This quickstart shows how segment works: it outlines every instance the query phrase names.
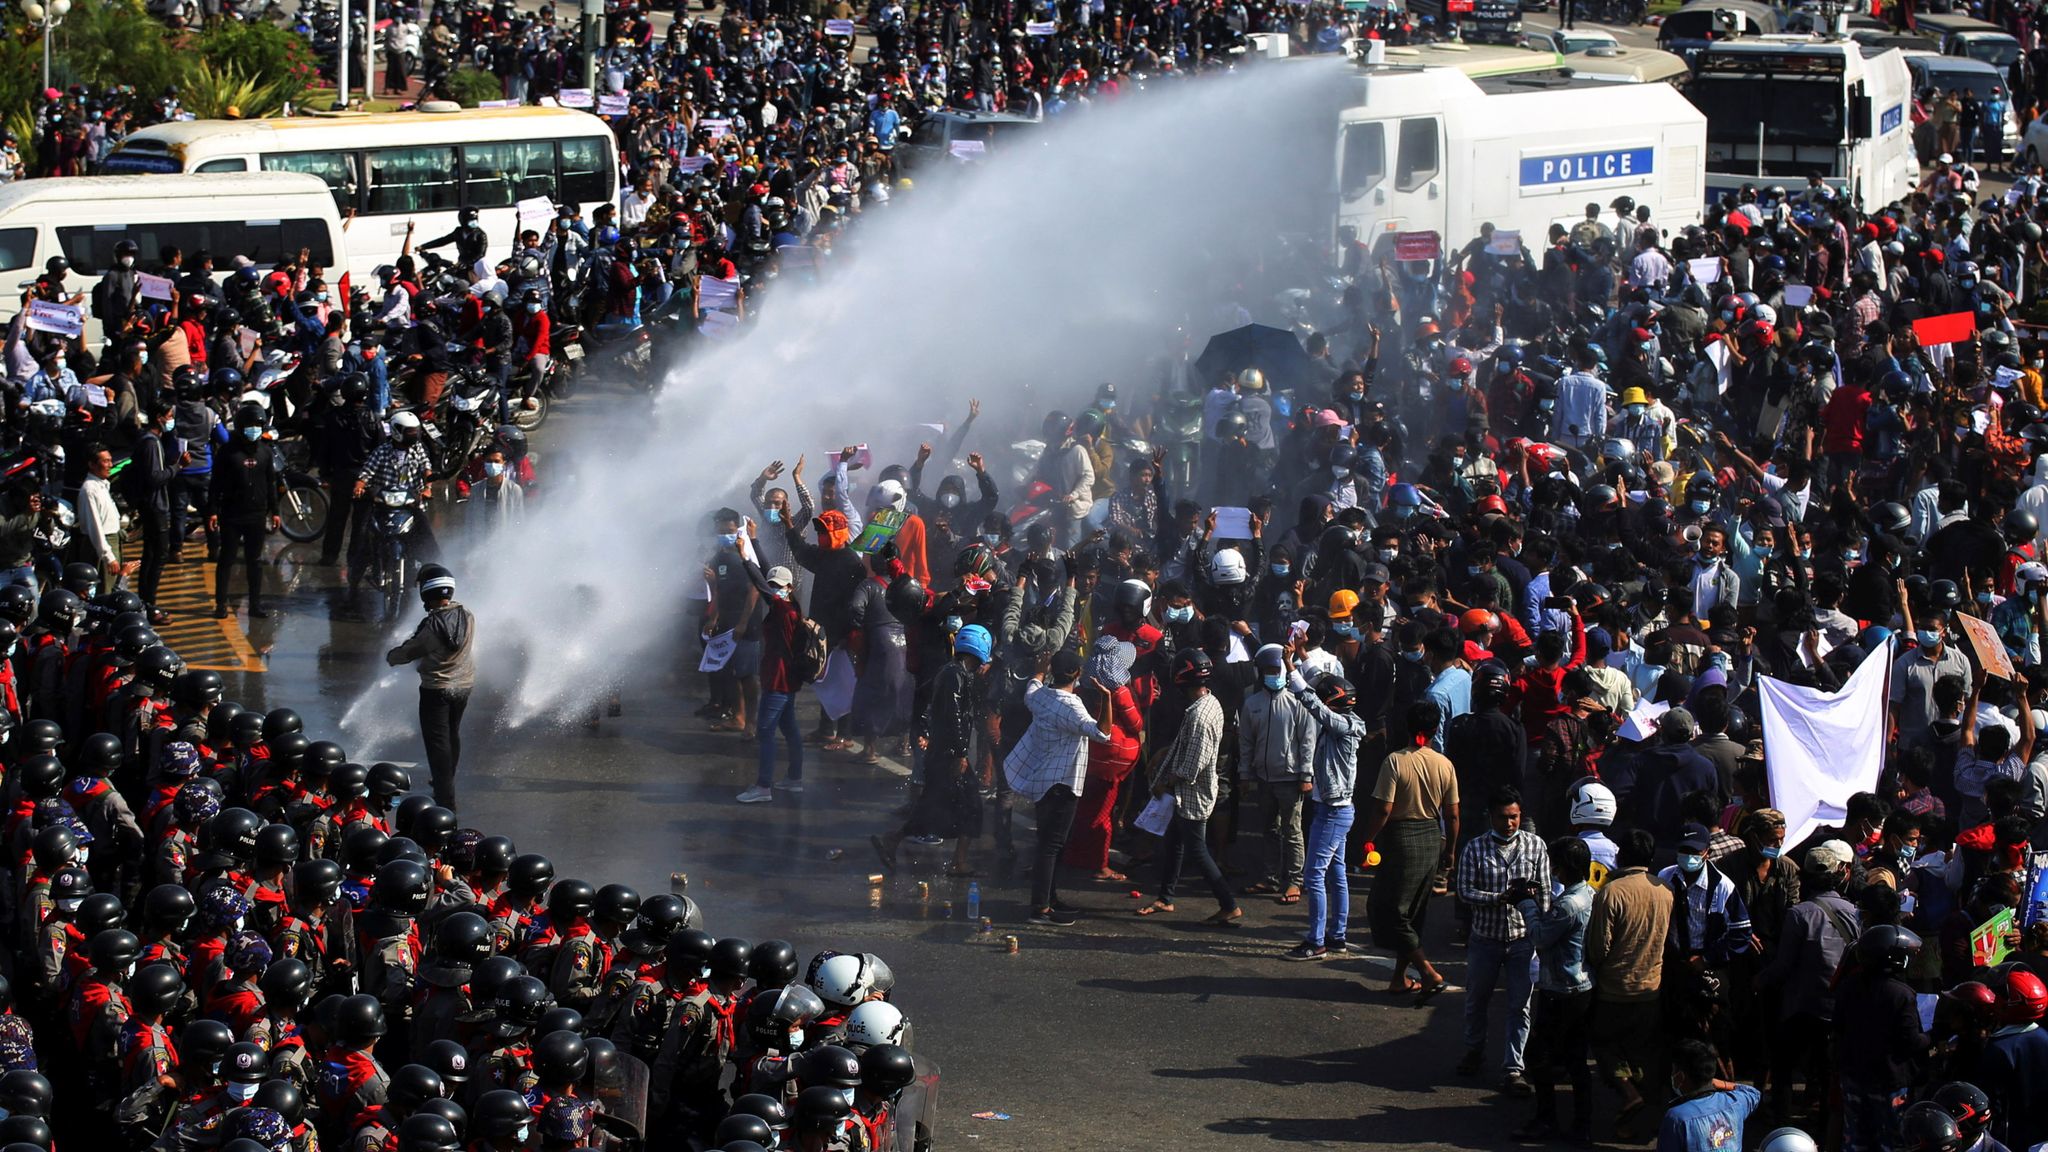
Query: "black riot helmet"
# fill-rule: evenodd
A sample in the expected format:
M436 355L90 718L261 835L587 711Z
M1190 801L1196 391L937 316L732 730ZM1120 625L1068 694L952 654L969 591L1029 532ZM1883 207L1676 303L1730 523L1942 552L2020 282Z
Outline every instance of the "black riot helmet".
M507 892L518 900L530 902L539 898L547 889L554 876L554 867L547 857L534 853L529 853L514 857L507 872Z
M583 1037L573 1031L559 1030L544 1034L534 1043L532 1057L534 1072L540 1078L542 1088L559 1088L580 1080L589 1067L590 1057Z

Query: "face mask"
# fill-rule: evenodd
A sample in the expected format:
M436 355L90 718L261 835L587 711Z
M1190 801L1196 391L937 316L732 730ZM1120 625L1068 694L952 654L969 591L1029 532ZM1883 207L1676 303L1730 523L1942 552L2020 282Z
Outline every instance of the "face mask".
M961 499L958 494L951 492L945 492L940 495L939 502L943 508L952 509L960 505Z
M159 422L161 428L167 431L173 429L175 425L175 419L173 415L165 415Z
M1783 850L1781 846L1770 846L1757 849L1762 858L1769 860L1775 860L1780 858Z
M1912 863L1917 854L1917 846L1913 845L1901 846L1897 854L1899 862L1903 865Z
M1491 830L1490 834L1497 842L1505 844L1513 841L1515 837L1516 833L1504 833L1497 830Z
M1116 405L1114 401L1099 403L1098 407L1105 413L1114 412Z
M228 1093L237 1103L245 1103L252 1099L260 1085L253 1083L230 1083L225 1086Z
M1421 663L1424 658L1424 652L1419 649L1415 650L1405 651L1400 655L1406 660L1416 663Z
M262 430L260 426L250 426L240 430L243 437L249 441L259 441L262 435Z
M1284 577L1290 574L1291 569L1291 565L1287 564L1279 564L1277 563L1270 566L1270 570L1273 575L1277 577Z
M1854 565L1860 562L1862 558L1862 554L1859 550L1853 549L1844 550L1843 557L1845 564Z
M542 303L537 302L529 302L526 306L526 311L531 315L537 315L541 313L543 309Z
M1166 619L1173 623L1185 623L1191 621L1194 617L1194 609L1192 605L1181 606L1169 608L1166 613Z
M1980 605L1990 605L1993 600L1993 594L1988 591L1977 592L1975 599Z
M1277 692L1282 688L1283 678L1279 673L1262 675L1262 682L1268 690Z
M945 617L943 624L944 630L949 634L959 632L964 625L963 618L954 615Z
M1467 567L1468 576L1478 578L1483 572L1483 567L1475 565L1471 565Z
M780 523L782 520L782 511L778 508L768 508L765 513L769 523Z
M982 533L981 538L982 542L991 548L997 547L1001 542L1001 535L994 533Z
M487 462L484 467L485 475L490 478L497 478L503 476L506 472L507 468L506 464L499 462Z
M119 258L119 263L122 268L129 268L133 266L134 262L134 257L125 255Z
M329 294L325 292L315 293L314 300L319 303L326 303L329 299Z
M1753 554L1758 558L1759 562L1767 561L1772 557L1774 550L1772 546L1766 545L1756 546L1752 549Z
M1932 649L1941 643L1941 634L1935 631L1922 629L1916 631L1915 636L1916 643L1922 648Z
M1679 854L1678 862L1683 872L1689 875L1699 873L1705 865L1705 860L1703 856L1688 854Z
M735 546L738 540L738 533L721 533L718 537L720 544L727 547Z
M1382 562L1390 564L1399 559L1400 553L1398 549L1379 549L1378 556Z
M1712 656L1711 661L1712 666L1725 672L1729 671L1732 666L1732 659L1726 652L1717 652Z
M82 903L82 899L63 899L56 902L59 911L67 915L74 914Z
M61 357L57 357L52 360L49 370L51 374L59 374L64 370L66 361Z
M530 1123L522 1122L514 1129L512 1138L515 1145L524 1146L530 1138L531 1128Z
M1689 502L1688 506L1691 512L1697 516L1704 516L1710 511L1712 506L1710 501L1695 500Z
M1362 402L1366 396L1363 390L1354 390L1347 393L1347 398L1354 402Z
M799 1028L790 1030L788 1037L788 1050L793 1052L801 1049L804 1042L805 1033L803 1029Z
M855 1089L851 1088L844 1088L842 1092L848 1106L851 1107L853 1103L855 1094Z

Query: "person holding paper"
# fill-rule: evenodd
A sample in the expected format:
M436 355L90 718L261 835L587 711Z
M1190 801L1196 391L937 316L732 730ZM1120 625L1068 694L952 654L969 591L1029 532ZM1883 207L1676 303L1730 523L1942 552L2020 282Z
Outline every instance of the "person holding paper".
M1031 875L1030 922L1046 926L1069 926L1076 922L1073 910L1059 900L1056 874L1085 783L1089 744L1110 740L1100 715L1091 714L1077 693L1084 666L1083 657L1070 649L1041 653L1022 696L1031 723L1003 763L1005 777L1014 793L1034 803L1037 842ZM1107 705L1108 695L1098 695L1098 712Z
M1174 682L1188 702L1176 733L1152 773L1152 797L1173 799L1172 817L1164 834L1161 874L1154 901L1134 912L1141 918L1175 911L1174 895L1184 861L1191 856L1220 907L1207 922L1230 926L1244 915L1206 844L1208 824L1219 796L1218 762L1226 722L1223 707L1209 686L1215 666L1205 651L1191 648L1176 653L1173 668Z

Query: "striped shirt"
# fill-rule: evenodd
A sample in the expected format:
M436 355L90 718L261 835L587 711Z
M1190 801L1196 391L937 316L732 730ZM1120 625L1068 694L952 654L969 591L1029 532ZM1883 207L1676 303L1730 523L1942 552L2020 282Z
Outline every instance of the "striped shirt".
M1501 896L1513 880L1528 880L1535 885L1539 910L1549 906L1551 876L1547 848L1540 837L1525 828L1504 844L1489 831L1467 842L1460 854L1456 871L1458 899L1472 909L1471 930L1473 935L1499 941L1518 941L1529 931L1520 911Z
M1218 797L1218 756L1224 733L1224 711L1213 692L1207 692L1188 706L1173 742L1154 773L1154 786L1163 781L1170 782L1175 800L1176 813L1183 819L1194 821L1205 820L1212 814Z
M1005 774L1014 792L1035 803L1053 788L1064 784L1078 797L1085 785L1089 741L1104 742L1107 738L1075 693L1049 687L1035 678L1026 685L1023 700L1032 717L1030 726L1004 763Z

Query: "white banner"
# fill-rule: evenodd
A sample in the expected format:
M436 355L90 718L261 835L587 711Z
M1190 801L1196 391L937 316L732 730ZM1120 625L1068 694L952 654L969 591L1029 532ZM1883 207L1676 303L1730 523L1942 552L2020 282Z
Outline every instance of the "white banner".
M28 304L25 323L28 328L72 337L82 336L84 328L83 310L78 306L48 301L32 300Z
M699 670L703 672L715 672L723 669L736 650L737 642L733 630L729 629L704 641L704 649Z
M592 106L594 99L592 89L563 89L559 92L558 101L562 106L572 108L587 108Z
M548 196L538 196L520 200L516 206L518 224L521 229L545 229L555 214L554 206Z
M1875 790L1883 764L1887 724L1887 689L1892 651L1888 643L1869 654L1839 692L1831 694L1762 676L1759 682L1768 781L1773 804L1787 818L1786 847L1797 845L1823 824L1846 819L1846 803L1853 793Z
M726 281L710 275L700 277L698 288L700 309L713 310L737 307L739 291L738 281Z
M830 19L825 22L825 35L839 37L853 37L855 33L855 23L850 19Z
M698 122L698 128L714 139L720 138L730 133L730 121L725 118L708 118Z
M622 116L628 113L630 105L630 96L624 93L602 95L597 99L596 114L603 116Z
M1053 21L1035 21L1027 23L1026 30L1027 34L1034 37L1045 37L1055 35L1057 31L1057 23Z

